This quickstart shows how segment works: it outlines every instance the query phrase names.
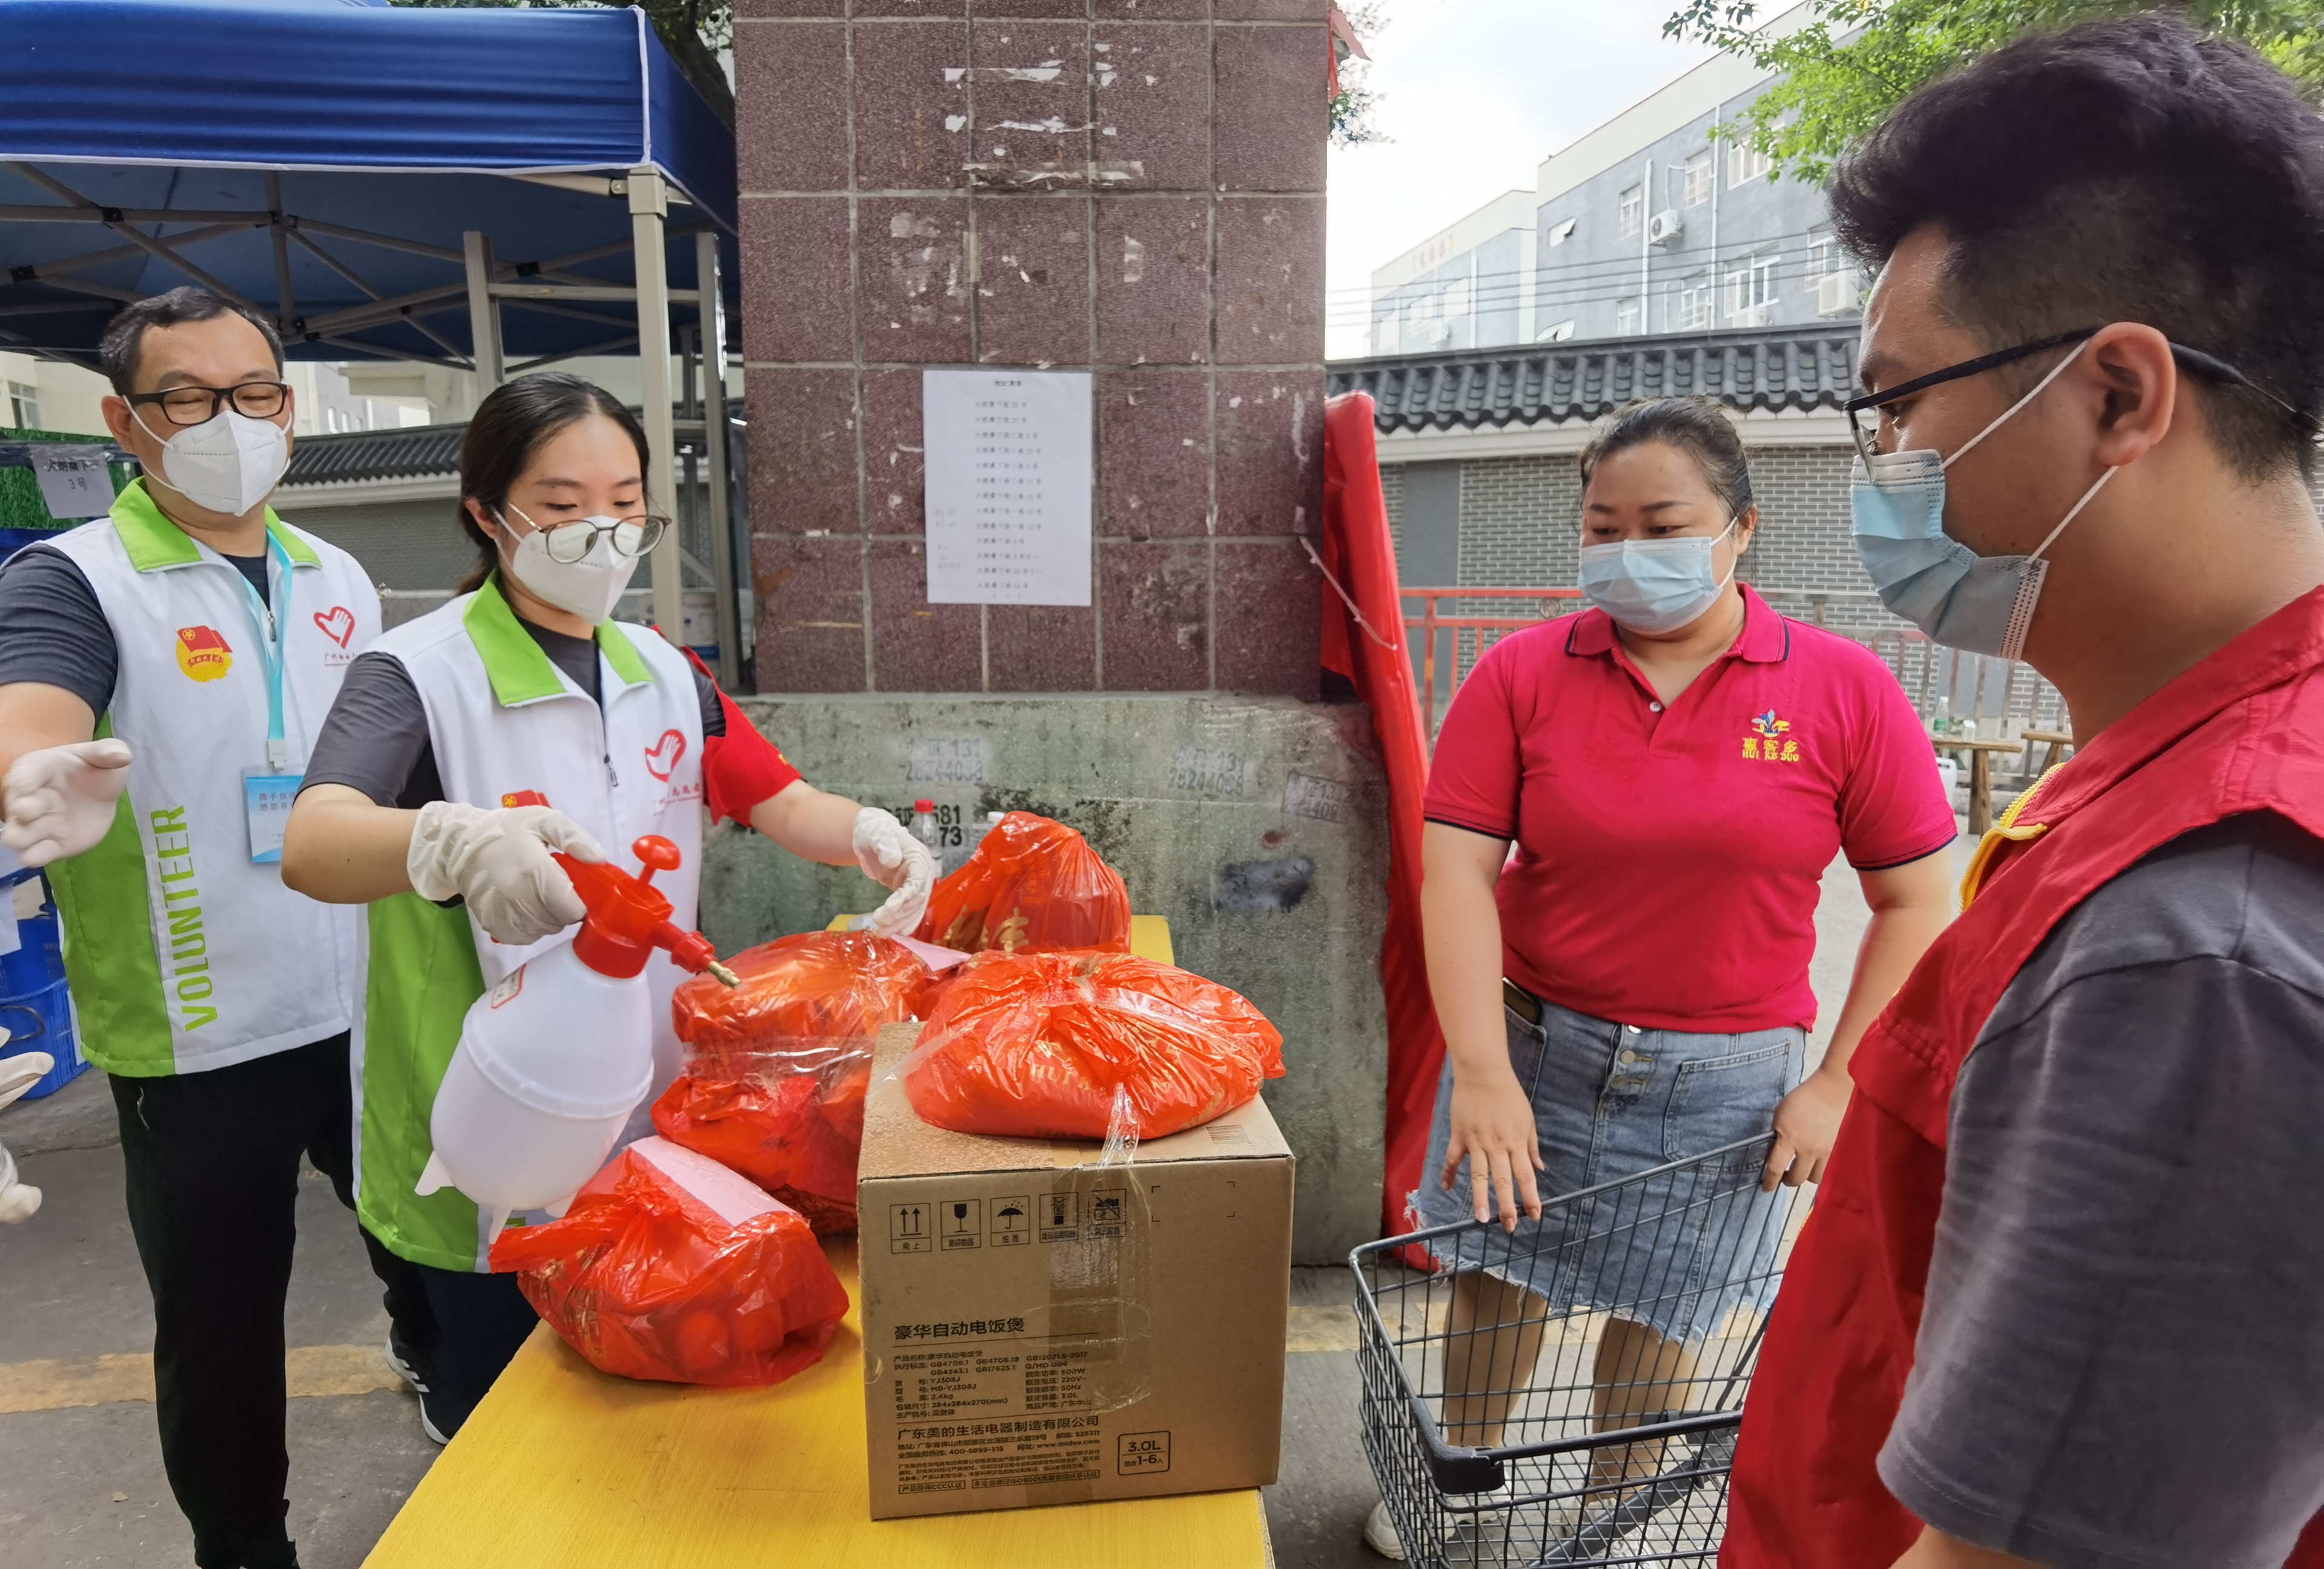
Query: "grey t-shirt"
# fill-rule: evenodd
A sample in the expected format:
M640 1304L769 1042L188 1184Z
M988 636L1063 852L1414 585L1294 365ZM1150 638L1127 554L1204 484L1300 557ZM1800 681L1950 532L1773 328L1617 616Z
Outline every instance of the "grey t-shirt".
M60 551L35 545L21 549L0 564L0 686L30 681L71 691L100 715L108 708L117 676L118 653L112 630L93 588L78 565ZM227 558L263 596L270 592L266 555Z
M414 809L444 798L423 703L404 666L390 654L374 651L360 655L349 667L304 771L302 789L324 783L344 784L359 790L379 805ZM519 621L551 661L593 699L601 700L598 644L594 640L558 632L519 617ZM705 739L724 734L724 709L715 685L696 669L694 677Z
M1961 1070L1950 1105L1946 1177L1914 1371L1877 1467L1891 1493L1922 1520L1969 1543L2065 1568L2278 1566L2324 1500L2324 844L2272 813L2228 819L2163 846L2094 893L2055 929L2006 992Z

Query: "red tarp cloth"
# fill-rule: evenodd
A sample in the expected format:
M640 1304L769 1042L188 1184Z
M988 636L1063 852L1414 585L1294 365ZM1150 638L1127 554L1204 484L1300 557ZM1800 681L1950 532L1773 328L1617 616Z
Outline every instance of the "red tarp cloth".
M1323 595L1322 664L1349 678L1370 710L1389 788L1390 858L1388 912L1381 955L1388 1038L1382 1235L1397 1234L1418 1226L1406 1202L1420 1182L1444 1045L1433 1008L1422 949L1420 918L1422 803L1427 771L1427 750L1403 622L1395 558L1377 464L1373 401L1359 392L1326 402L1323 566L1342 592Z

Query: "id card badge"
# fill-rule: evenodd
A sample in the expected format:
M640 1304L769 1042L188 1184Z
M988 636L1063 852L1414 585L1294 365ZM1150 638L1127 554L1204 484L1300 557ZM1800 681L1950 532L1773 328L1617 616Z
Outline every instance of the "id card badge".
M303 775L275 773L260 768L244 771L245 814L251 860L258 864L281 863L289 814L302 782Z

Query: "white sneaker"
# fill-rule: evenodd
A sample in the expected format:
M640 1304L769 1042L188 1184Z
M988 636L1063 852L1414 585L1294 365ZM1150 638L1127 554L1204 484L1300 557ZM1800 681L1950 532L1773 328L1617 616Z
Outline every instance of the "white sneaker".
M403 1349L400 1336L392 1326L383 1345L383 1358L391 1371L415 1390L423 1390L428 1387L416 1368L415 1359Z
M1375 1506L1367 1519L1363 1534L1365 1543L1371 1550L1386 1559L1400 1563L1406 1561L1406 1555L1384 1500Z

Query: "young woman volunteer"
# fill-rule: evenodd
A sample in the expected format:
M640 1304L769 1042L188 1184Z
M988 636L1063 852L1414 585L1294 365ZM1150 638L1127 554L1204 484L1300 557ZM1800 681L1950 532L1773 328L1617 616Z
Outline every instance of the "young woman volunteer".
M1860 1036L1946 921L1952 816L1917 716L1884 664L1858 644L1780 616L1735 577L1757 521L1740 440L1714 406L1669 398L1624 409L1584 451L1581 584L1591 609L1505 637L1480 660L1452 704L1437 742L1425 804L1423 924L1429 977L1448 1049L1417 1207L1425 1226L1499 1216L1512 1236L1506 1250L1467 1232L1452 1265L1452 1344L1443 1421L1448 1443L1499 1444L1511 1390L1525 1385L1550 1316L1603 1305L1615 1282L1534 1279L1526 1260L1556 1257L1539 1201L1775 1130L1766 1185L1818 1180L1849 1094L1847 1063ZM1675 1293L1655 1323L1609 1318L1595 1368L1597 1424L1612 1428L1686 1404L1705 1293ZM1856 869L1872 915L1822 1065L1803 1082L1820 880L1838 852ZM1402 1557L1383 1505L1366 1532L1379 1550ZM1690 1260L1666 1256L1655 1278L1684 1278ZM1663 1252L1684 1254L1692 1242L1673 1227Z
M637 563L669 525L649 512L647 438L617 399L574 375L540 373L502 385L476 409L460 455L461 521L484 557L465 591L438 611L392 631L354 662L313 752L288 829L281 873L290 886L324 902L368 904L368 956L356 1040L358 1211L364 1227L391 1251L420 1266L439 1332L437 1345L406 1348L431 1438L447 1440L521 1343L535 1318L512 1277L482 1273L488 1242L476 1205L456 1189L413 1191L431 1148L429 1113L468 1005L487 988L564 937L585 912L551 851L639 870L630 847L641 835L661 834L680 846L681 868L657 879L680 927L695 926L706 813L744 823L798 856L858 866L892 891L872 929L908 930L918 919L935 875L931 858L890 814L813 789L688 658L653 631L610 619ZM656 993L656 1089L667 1086L679 1066L668 1001L682 974L659 954L646 972ZM641 1104L629 1136L651 1131Z

